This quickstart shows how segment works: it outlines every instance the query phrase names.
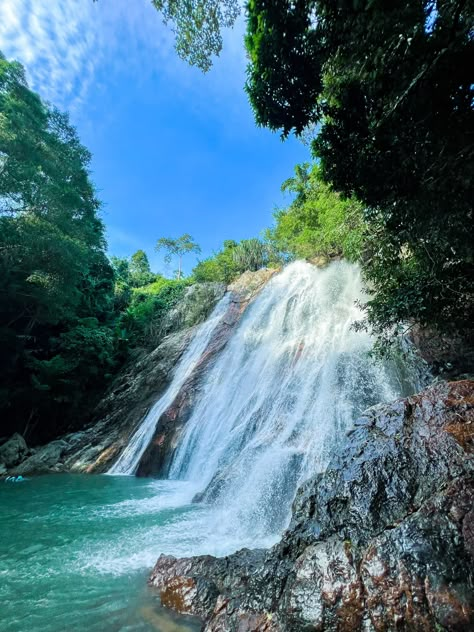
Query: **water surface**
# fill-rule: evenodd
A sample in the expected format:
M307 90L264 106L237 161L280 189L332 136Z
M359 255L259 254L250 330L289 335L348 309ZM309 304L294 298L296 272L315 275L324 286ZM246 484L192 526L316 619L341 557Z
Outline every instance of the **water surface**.
M189 632L200 629L196 621L176 616L161 608L157 597L146 584L147 574L161 552L183 554L198 552L205 533L206 509L188 504L191 492L184 483L152 481L132 477L53 475L33 478L17 484L0 482L0 629L4 632L57 632L68 629L107 632L129 631Z

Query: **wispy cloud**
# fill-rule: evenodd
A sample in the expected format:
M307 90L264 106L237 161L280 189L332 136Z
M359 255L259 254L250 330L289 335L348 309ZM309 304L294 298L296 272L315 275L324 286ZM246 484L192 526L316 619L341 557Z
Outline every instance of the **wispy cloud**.
M155 74L166 76L174 85L196 94L199 108L199 95L218 106L228 100L229 106L242 87L245 63L242 41L242 23L226 34L224 54L207 77L202 77L198 70L190 68L178 59L173 47L173 34L162 23L159 15L148 0L56 0L1 0L0 5L0 48L8 58L18 59L25 65L31 85L47 99L78 116L93 93L107 86L108 82L131 78L138 82L145 82Z

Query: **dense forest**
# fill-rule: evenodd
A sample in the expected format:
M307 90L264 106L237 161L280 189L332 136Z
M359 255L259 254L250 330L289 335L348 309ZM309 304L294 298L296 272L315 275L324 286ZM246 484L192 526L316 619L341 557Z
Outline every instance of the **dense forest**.
M474 129L472 84L474 7L471 2L297 2L250 0L247 6L248 93L257 123L277 131L312 137L313 162L299 165L281 188L291 194L289 206L274 211L274 223L258 237L238 242L228 239L213 256L199 261L189 275L182 274L181 256L200 250L189 235L159 239L156 245L179 265L174 279L153 272L143 249L126 258L107 257L100 201L90 177L90 156L66 115L44 101L28 87L21 64L0 57L0 343L0 408L2 437L18 431L32 441L44 441L87 422L99 397L135 347L157 345L163 332L159 324L192 282L230 282L244 271L280 265L294 258L345 257L360 264L369 289L365 323L384 343L416 324L440 333L461 335L472 346L473 291L472 222ZM205 71L222 46L221 28L232 24L238 14L238 2L213 2L217 14L210 13L198 29L194 3L153 3L176 26L178 54Z

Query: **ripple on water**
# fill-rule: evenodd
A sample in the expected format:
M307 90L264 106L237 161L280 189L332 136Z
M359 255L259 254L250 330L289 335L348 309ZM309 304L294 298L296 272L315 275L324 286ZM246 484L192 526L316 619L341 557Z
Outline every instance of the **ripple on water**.
M161 552L173 552L173 538L178 544L179 554L191 554L194 545L204 534L204 510L188 505L193 492L184 484L143 481L129 477L105 477L57 475L31 479L21 486L0 485L0 518L2 526L0 546L0 629L4 632L57 632L72 628L94 632L134 631L187 632L199 629L195 622L169 613L160 608L156 597L146 585L147 574Z

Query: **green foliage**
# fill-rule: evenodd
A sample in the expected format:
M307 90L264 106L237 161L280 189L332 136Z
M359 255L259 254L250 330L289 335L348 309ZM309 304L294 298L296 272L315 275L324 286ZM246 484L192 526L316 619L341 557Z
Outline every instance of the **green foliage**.
M192 271L192 275L195 281L200 282L213 282L230 283L239 273L234 258L234 252L238 245L234 240L225 240L223 246L223 248L213 256L199 262Z
M172 30L175 35L175 49L179 57L191 65L197 67L204 72L209 71L212 66L212 58L219 55L222 49L223 42L221 33L223 29L232 27L240 14L241 8L239 0L152 0L152 4L162 15L165 25L171 23Z
M185 289L190 283L186 280L170 280L162 277L158 280L141 288L133 289L130 304L120 316L117 327L130 346L143 345L147 346L156 344L165 329L164 325L167 314L177 303L183 295Z
M155 250L159 251L164 249L166 253L165 260L168 264L175 255L178 259L178 269L176 273L177 279L180 280L182 275L182 258L185 254L196 253L200 253L201 249L199 245L193 241L193 239L190 234L185 233L177 239L164 237L158 239Z
M233 260L239 273L242 273L246 271L254 271L269 266L271 259L271 252L269 246L257 238L252 238L245 240L241 240L233 252Z
M120 312L128 306L132 298L132 292L134 288L144 288L163 278L151 271L149 261L146 253L142 250L138 250L129 259L112 256L110 260L115 276L114 299L114 312Z
M156 9L162 13L165 23L170 22L176 36L175 45L177 53L182 59L206 72L211 68L213 55L218 56L222 48L222 29L232 27L240 13L240 3L236 0L151 0Z
M283 183L282 190L294 193L294 199L287 209L279 209L274 213L275 225L266 232L266 238L277 250L296 258L309 258L320 255L327 257L342 256L354 261L361 258L366 228L363 218L363 207L357 200L343 198L322 181L319 166L306 164L296 166L294 176Z
M115 281L114 286L114 312L118 313L127 307L131 298L132 288L130 276L130 264L129 259L112 256L110 260L114 273L114 277Z
M324 58L324 42L320 37L320 33L313 19L314 1L303 0L293 3L282 0L271 2L264 0L247 0L247 32L245 40L249 61L246 89L253 107L257 124L283 130L285 136L293 129L300 134L309 122L314 113L322 83L321 68Z
M272 244L263 242L258 239L254 238L237 242L230 240L225 240L222 249L213 256L198 263L191 274L196 282L219 282L228 284L245 271L250 270L254 271L260 268L282 263Z
M155 274L151 272L149 261L146 254L143 250L139 250L132 254L129 268L130 274L130 280L133 287L141 287L151 283L155 280L156 276Z
M473 314L472 208L474 173L472 137L474 133L472 68L474 7L472 2L422 0L418 2L336 2L324 0L298 2L249 0L247 46L250 58L247 89L258 122L287 134L293 130L300 134L308 124L319 131L312 148L320 161L322 179L346 197L357 197L366 207L365 219L370 229L368 240L369 256L364 259L364 271L373 296L368 305L368 322L380 332L389 331L405 318L444 329L469 327Z
M80 419L73 419L84 413L84 399L97 391L97 382L104 384L111 376L116 364L115 344L116 344L114 333L110 327L101 325L96 318L90 317L79 321L75 326L49 341L49 351L47 359L39 359L35 354L29 358L28 366L31 371L31 381L33 388L32 399L35 403L37 416L41 419L50 413L52 406L61 411L77 423Z
M28 88L22 66L0 56L0 342L2 346L0 408L3 434L36 426L36 436L44 438L67 426L85 403L85 391L88 406L101 383L97 378L98 371L105 377L114 363L113 334L107 323L113 304L114 274L106 256L103 228L98 212L100 206L88 173L90 154L81 144L66 115L46 104Z

